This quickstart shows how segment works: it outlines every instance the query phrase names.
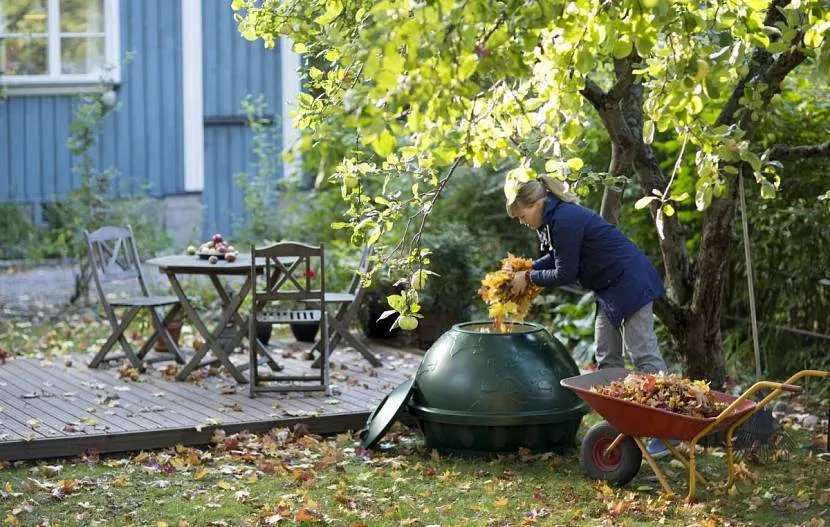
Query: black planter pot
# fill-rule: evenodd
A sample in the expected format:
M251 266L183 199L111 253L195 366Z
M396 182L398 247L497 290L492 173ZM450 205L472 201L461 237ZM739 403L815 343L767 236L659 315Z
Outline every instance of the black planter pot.
M267 345L269 343L272 333L273 328L272 324L257 322L257 339L262 343Z
M294 323L290 325L291 330L297 341L302 342L314 342L319 328L319 322L308 322L306 323Z
M367 295L368 301L368 317L363 326L364 334L367 338L376 339L393 338L397 336L399 332L398 327L390 328L397 318L393 316L378 320L385 311L389 309L385 295L373 294Z

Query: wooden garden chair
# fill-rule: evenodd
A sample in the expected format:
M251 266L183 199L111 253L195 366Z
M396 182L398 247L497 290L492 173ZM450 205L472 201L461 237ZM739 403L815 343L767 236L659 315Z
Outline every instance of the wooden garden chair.
M367 346L353 335L348 328L359 312L365 293L363 285L363 276L371 270L373 263L370 257L372 253L372 246L365 246L357 271L353 276L347 291L326 293L325 298L326 305L336 305L337 307L330 319L329 352L333 352L342 341L359 352L373 366L378 367L382 365L381 361L369 350ZM321 352L322 338L313 345L312 352ZM319 367L320 363L320 356L312 366Z
M153 359L154 362L160 360L175 360L181 364L185 362L178 347L166 327L167 322L177 317L181 308L178 299L174 296L154 296L149 293L141 268L139 257L131 226L125 228L106 226L91 233L84 229L88 248L91 272L99 298L111 327L112 332L102 347L90 362L89 367L96 368L104 361L117 360L126 357L135 368L143 370L143 361L157 339L162 338L169 352ZM136 354L125 336L125 332L142 308L148 311L154 331ZM134 297L109 299L103 284L124 280L137 281L138 293ZM107 356L116 342L120 344L123 355ZM120 320L115 313L115 309L125 309L126 312ZM165 316L160 318L157 308L169 308Z
M251 314L249 318L249 342L256 342L257 328L258 323L277 324L290 324L300 322L318 322L324 342L320 372L313 375L290 373L284 367L279 373L272 368L272 373L260 373L259 355L269 352L257 346L250 346L249 357L250 384L250 396L254 397L259 392L313 391L317 390L329 393L328 338L329 317L325 307L325 252L322 243L319 247L293 242L280 242L264 247L251 249ZM312 274L319 279L312 282ZM264 259L264 269L261 264Z

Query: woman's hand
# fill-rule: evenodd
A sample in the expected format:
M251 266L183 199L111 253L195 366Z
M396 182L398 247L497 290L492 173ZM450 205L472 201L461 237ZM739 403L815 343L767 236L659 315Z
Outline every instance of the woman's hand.
M520 294L526 289L528 285L527 276L527 271L521 271L515 273L512 279L511 284L511 290L513 294Z

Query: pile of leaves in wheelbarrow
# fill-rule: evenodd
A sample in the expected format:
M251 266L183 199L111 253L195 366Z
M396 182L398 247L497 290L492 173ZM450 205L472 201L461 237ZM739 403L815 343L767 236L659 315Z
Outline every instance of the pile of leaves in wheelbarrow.
M513 293L511 285L515 273L530 270L532 266L532 260L508 253L507 257L501 260L502 266L498 271L487 273L481 283L479 294L488 306L488 311L494 327L498 331L510 331L510 326L505 324L506 318L515 322L521 322L527 314L534 298L542 291L541 287L529 284L521 293Z
M672 374L647 374L634 372L629 374L624 378L603 386L595 386L590 389L600 394L618 398L692 417L707 418L719 415L727 407L724 403L717 401L711 392L707 382L700 380L691 380Z

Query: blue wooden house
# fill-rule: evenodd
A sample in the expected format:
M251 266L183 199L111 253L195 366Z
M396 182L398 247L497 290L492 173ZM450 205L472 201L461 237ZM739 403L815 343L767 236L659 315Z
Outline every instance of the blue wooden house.
M265 50L261 42L247 42L238 33L229 0L0 0L0 81L7 97L0 104L0 201L26 205L36 223L42 222L42 204L62 200L79 182L67 144L70 124L79 93L95 91L120 108L110 116L96 149L97 168L117 168L123 181L114 185L120 198L140 188L166 202L164 225L179 244L216 231L229 233L242 211L242 192L234 182L233 174L251 169L251 133L240 105L246 94L264 94L268 109L280 127L281 148L297 140L288 113L300 88L300 59L284 41L274 49Z

